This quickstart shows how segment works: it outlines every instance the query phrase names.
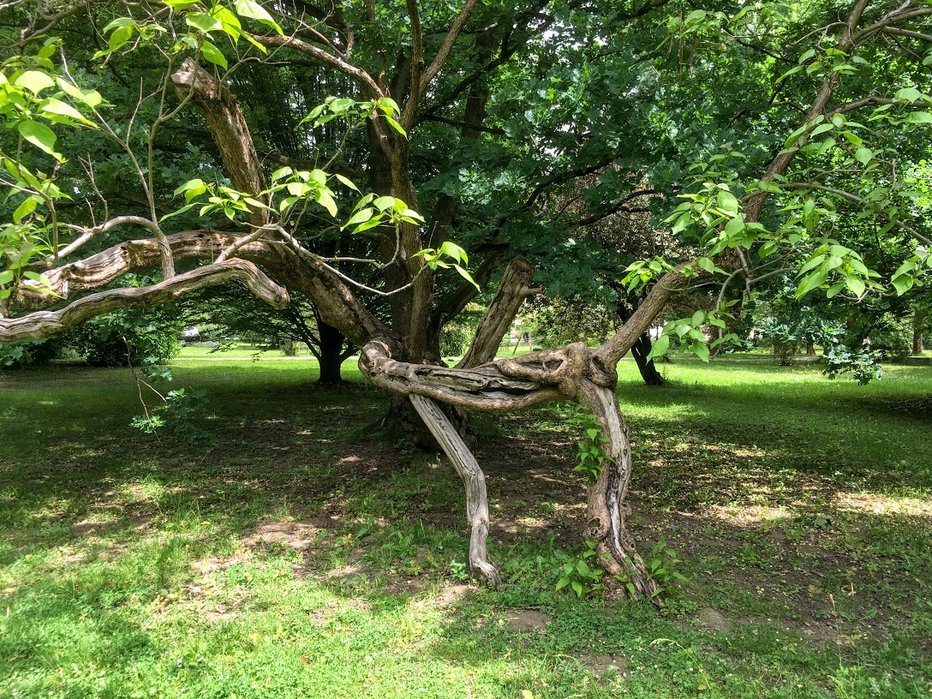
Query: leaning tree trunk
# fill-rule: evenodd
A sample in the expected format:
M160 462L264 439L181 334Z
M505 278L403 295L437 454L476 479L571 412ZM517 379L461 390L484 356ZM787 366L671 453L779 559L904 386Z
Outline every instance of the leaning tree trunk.
M632 345L630 350L642 378L647 385L661 387L666 385L666 381L657 369L653 359L647 359L651 351L651 342L649 331L645 331L638 336ZM631 317L633 313L633 306L624 287L619 282L612 285L616 295L616 312L622 323L626 323Z
M473 573L484 577L491 582L497 584L501 580L499 572L489 561L487 549L487 539L489 527L489 511L485 476L474 456L460 436L457 429L437 404L428 398L415 394L410 396L410 401L436 440L450 460L465 486L467 518L470 527L469 566Z

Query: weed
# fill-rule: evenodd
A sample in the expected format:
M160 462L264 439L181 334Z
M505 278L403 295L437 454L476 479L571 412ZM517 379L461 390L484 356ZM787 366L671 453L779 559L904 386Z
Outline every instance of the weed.
M601 472L602 466L607 459L611 458L605 447L609 440L601 431L601 423L589 413L584 419L584 434L578 446L578 462L573 470L585 474L591 482L595 481Z
M586 540L586 549L574 556L560 552L560 558L564 559L560 567L560 576L554 588L558 591L569 586L579 599L589 595L604 588L602 581L605 571L595 564L598 560L597 546L596 542Z

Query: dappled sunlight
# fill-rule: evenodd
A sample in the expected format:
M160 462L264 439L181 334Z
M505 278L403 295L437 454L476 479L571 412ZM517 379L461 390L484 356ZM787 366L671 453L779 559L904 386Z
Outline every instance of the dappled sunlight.
M137 407L131 391L112 400L105 431L90 427L93 410L38 418L26 442L0 444L3 545L0 549L0 604L10 609L14 648L60 652L61 645L35 637L28 624L66 624L93 656L113 636L129 650L144 647L174 672L195 672L199 655L261 671L284 664L312 673L340 664L473 678L487 674L589 676L603 668L618 685L654 671L657 638L737 648L754 656L773 646L806 659L824 647L851 653L858 635L909 650L916 632L900 629L902 618L916 619L916 586L928 568L913 550L928 532L929 507L923 496L896 493L898 474L908 472L923 482L923 427L906 415L884 417L896 438L892 445L870 431L871 415L857 401L823 396L839 424L812 422L784 381L757 386L750 395L739 385L682 387L655 391L622 387L634 450L630 528L645 556L659 539L676 549L691 583L683 588L681 619L609 598L577 601L553 590L564 553L578 550L586 524L586 477L573 471L580 422L561 405L501 417L492 436L481 434L476 454L487 473L491 512L490 554L507 579L497 592L469 583L465 566L467 541L462 484L444 459L399 452L394 445L352 435L387 406L368 388L327 393L333 411L309 410L301 372L280 373L279 362L221 382L215 366L202 380L193 370L184 380L209 389L210 442L174 444L137 435L127 424ZM38 397L11 392L10 421ZM395 639L374 650L352 646L353 637ZM548 619L540 628L518 628L533 611ZM245 419L259 400L264 411L260 420ZM868 489L868 477L885 485Z
M929 518L929 527L932 532L932 500L925 498L918 498L898 497L872 493L840 492L835 495L835 505L837 509L876 515L906 515Z
M705 510L709 515L731 525L745 527L761 526L767 523L772 523L795 516L795 512L785 507L751 506L742 507L734 506L714 505Z

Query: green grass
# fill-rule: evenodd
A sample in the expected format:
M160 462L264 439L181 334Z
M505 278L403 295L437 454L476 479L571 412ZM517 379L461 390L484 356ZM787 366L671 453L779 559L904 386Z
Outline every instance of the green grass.
M491 552L507 580L499 590L465 586L463 500L459 483L444 462L371 437L370 424L388 408L385 396L364 385L350 362L344 368L354 383L340 391L316 387L313 361L206 361L187 353L175 366L175 385L207 389L194 432L184 439L140 435L128 423L141 409L129 371L70 368L0 374L0 697L521 697L525 689L537 697L922 697L930 695L932 553L932 368L890 367L884 380L865 387L823 378L814 367L777 368L752 357L703 365L682 360L662 368L675 385L658 391L641 385L631 362L622 362L619 395L631 426L636 460L630 524L644 552L662 538L678 551L690 583L675 590L666 613L608 595L579 600L554 589L560 562L580 552L585 482L572 469L579 419L577 411L556 405L480 422L486 436L476 452L488 473L492 510ZM509 615L531 608L550 620L542 630L516 631Z

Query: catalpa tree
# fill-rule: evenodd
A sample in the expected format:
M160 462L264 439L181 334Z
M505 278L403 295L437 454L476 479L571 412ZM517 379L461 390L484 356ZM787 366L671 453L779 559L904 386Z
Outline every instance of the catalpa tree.
M101 313L174 300L201 289L237 281L278 309L297 291L312 302L320 319L360 349L359 367L372 383L413 408L454 465L466 487L471 570L494 582L500 578L486 551L489 517L484 474L457 429L459 411L512 411L549 401L577 402L598 420L587 442L589 539L596 543L602 564L633 594L656 598L657 590L624 524L633 453L616 394L616 364L684 292L707 294L715 303L667 323L651 354L658 356L677 346L704 359L729 339L734 305L761 280L781 275L795 278L796 295L822 294L847 303L922 290L931 269L929 204L920 193L928 177L932 3L915 0L631 1L430 2L191 0L3 2L5 56L0 77L3 179L7 192L0 278L0 341L46 339ZM599 348L577 343L495 362L496 350L525 298L534 293L598 295L610 283L624 286L638 301L616 333ZM614 225L617 239L630 212L647 210L678 240L677 253L634 260L625 245L602 245L590 227ZM486 288L492 298L464 357L453 367L440 360L439 333ZM883 264L863 245L866 231L880 243ZM706 330L723 330L711 343Z

